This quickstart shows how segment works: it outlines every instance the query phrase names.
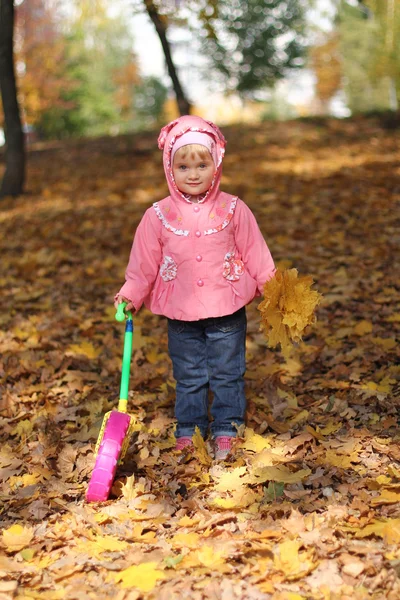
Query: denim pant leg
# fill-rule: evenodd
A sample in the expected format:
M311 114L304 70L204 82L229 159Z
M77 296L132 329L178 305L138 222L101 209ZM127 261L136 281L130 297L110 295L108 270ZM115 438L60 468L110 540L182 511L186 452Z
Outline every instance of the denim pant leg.
M195 426L199 427L201 434L205 437L208 427L208 402L209 380L207 365L205 329L200 322L187 322L168 319L168 339L169 353L173 366L173 374L176 381L176 391L175 414L177 421L176 437L191 436L195 433Z
M233 423L240 425L244 423L246 403L244 384L245 362L245 350L247 322L245 309L244 307L232 315L213 319L214 324L206 329L208 364L211 389L214 395L211 411L213 418L211 429L213 437L224 435L236 436L237 432Z

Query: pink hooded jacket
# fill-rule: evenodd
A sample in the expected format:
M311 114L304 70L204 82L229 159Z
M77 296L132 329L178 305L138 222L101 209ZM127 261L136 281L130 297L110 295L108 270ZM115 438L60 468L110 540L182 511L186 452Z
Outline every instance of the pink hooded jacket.
M192 321L231 314L262 293L264 283L275 274L274 263L253 214L241 199L219 190L226 142L217 126L196 116L184 116L170 123L162 129L158 141L163 153L163 162L170 195L150 207L145 213L136 231L126 273L126 281L116 296L123 296L131 301L138 311L143 304L154 313L173 319ZM172 172L171 152L176 140L187 131L207 133L213 138L216 146L213 153L218 159L211 187L198 203L191 202L189 197L177 189Z

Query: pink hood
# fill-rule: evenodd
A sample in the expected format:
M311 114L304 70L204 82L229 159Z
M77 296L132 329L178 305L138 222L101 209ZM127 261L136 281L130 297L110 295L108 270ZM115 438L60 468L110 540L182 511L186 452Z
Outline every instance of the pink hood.
M213 180L210 188L204 197L200 202L213 201L218 197L222 170L222 163L225 151L226 141L222 133L216 125L199 117L189 115L178 118L162 128L158 140L158 147L163 150L163 163L170 194L173 200L178 201L189 201L187 196L178 190L176 186L172 171L171 156L172 149L176 141L185 133L189 131L205 133L211 136L216 145L217 163Z

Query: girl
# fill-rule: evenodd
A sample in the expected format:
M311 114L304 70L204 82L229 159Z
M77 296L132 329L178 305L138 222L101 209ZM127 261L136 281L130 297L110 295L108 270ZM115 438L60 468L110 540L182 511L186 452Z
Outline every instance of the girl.
M246 404L244 388L246 324L245 305L262 293L264 283L274 275L275 269L271 255L252 213L241 199L219 190L226 140L216 125L199 117L184 116L163 127L158 140L159 148L163 150L163 162L170 195L149 207L136 230L126 274L126 281L115 298L115 304L124 301L128 302L126 309L137 312L144 303L153 313L166 316L168 320L168 346L176 382L176 449L181 450L191 444L196 425L205 438L208 428L208 388L213 392L211 432L217 461L227 457L239 425L244 422Z

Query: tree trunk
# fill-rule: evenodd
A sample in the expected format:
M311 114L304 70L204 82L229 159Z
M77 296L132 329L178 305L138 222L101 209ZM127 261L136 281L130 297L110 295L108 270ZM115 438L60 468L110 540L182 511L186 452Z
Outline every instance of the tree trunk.
M13 51L14 7L13 0L0 0L0 88L4 114L5 126L5 136L6 148L5 153L6 167L0 191L0 198L9 195L16 196L22 193L23 189L25 169L25 158L24 141L18 104L14 66Z
M173 86L180 115L190 114L191 106L187 99L180 83L179 79L172 57L170 46L166 34L167 27L158 13L157 8L151 0L144 0L145 7L148 14L154 25L162 46L167 65L169 75L172 81Z

